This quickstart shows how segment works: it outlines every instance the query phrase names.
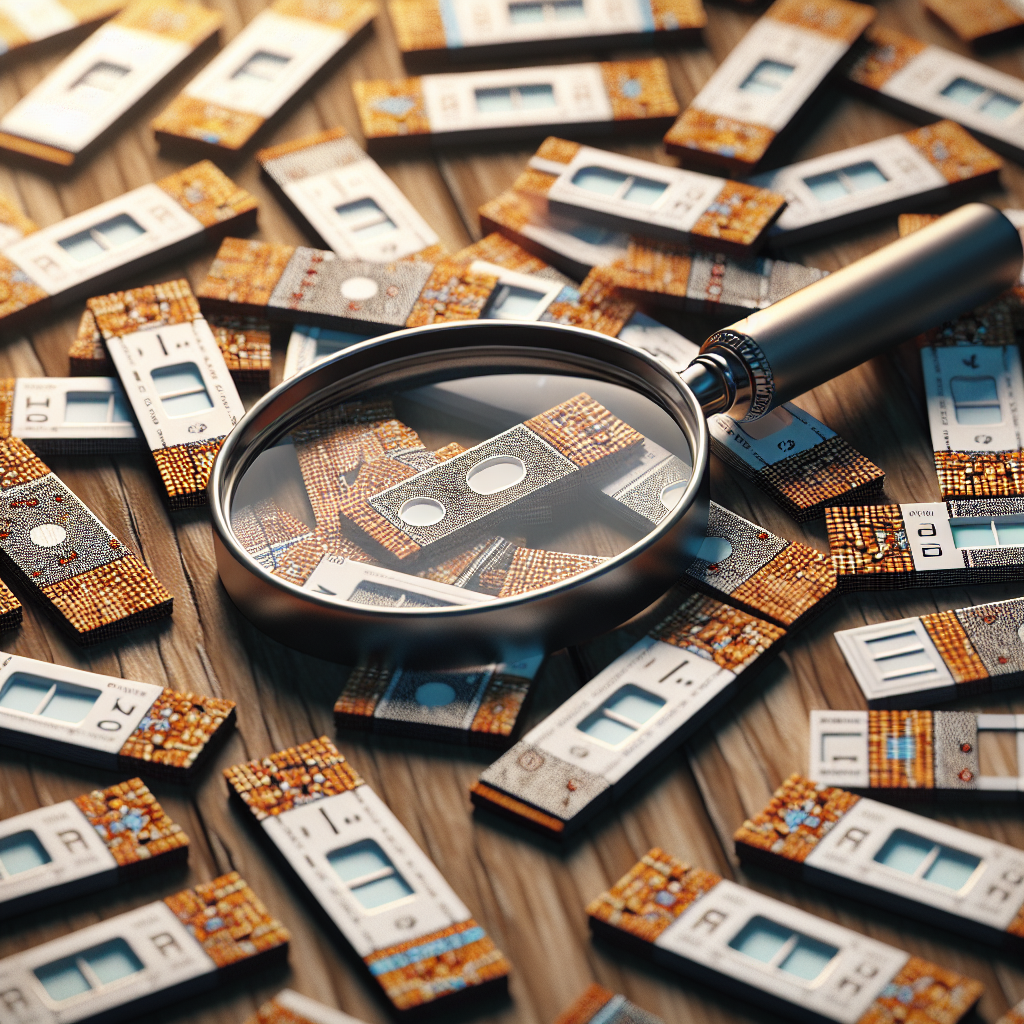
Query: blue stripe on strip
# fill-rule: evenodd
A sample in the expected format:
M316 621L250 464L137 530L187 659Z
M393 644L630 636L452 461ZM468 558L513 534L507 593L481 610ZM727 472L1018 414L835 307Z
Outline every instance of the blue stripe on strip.
M465 931L431 941L385 958L368 965L372 975L379 976L465 946L485 938L485 933L483 927L477 926Z

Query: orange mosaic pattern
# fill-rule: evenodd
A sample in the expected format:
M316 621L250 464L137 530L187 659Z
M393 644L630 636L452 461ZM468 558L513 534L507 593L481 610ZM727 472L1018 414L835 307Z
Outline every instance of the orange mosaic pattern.
M219 301L242 306L266 307L273 291L295 251L294 246L228 237L223 240L207 275L197 292L198 298Z
M931 789L935 786L934 765L933 719L931 711L869 711L868 755L869 759L869 788L906 788ZM890 753L907 753L910 747L912 757L889 757Z
M851 44L855 42L875 18L874 8L847 0L776 0L763 16L773 20L816 32Z
M614 998L614 993L597 984L591 984L585 992L566 1010L557 1017L552 1024L590 1024L597 1012Z
M479 542L471 547L440 563L417 572L416 576L449 585L456 585L459 578L473 563L484 552L500 538L490 537Z
M33 451L18 438L10 437L0 442L0 491L39 479L52 472Z
M640 241L630 238L625 255L605 266L593 268L583 286L592 279L601 281L610 286L646 293L676 296L685 300L692 266L692 257L682 248L666 242Z
M693 867L657 848L652 849L609 890L599 896L588 905L586 912L590 918L647 942L652 943L692 904L721 881L721 877L714 873Z
M309 20L353 35L371 20L379 12L376 4L367 0L351 0L340 4L335 0L275 0L270 9L279 15Z
M528 252L515 242L496 232L490 232L478 241L460 250L451 257L451 262L468 265L477 260L486 261L525 274L535 274L550 269L547 263Z
M16 204L4 196L0 195L0 225L14 229L22 238L37 231L39 226L24 214Z
M177 850L184 851L190 842L180 826L173 822L141 779L134 778L102 790L94 790L75 799L74 803L97 832L120 867L128 867Z
M679 106L672 88L667 66L664 60L656 58L634 61L603 62L599 64L601 75L612 110L613 121L621 121L675 117L679 114Z
M935 451L934 456L942 500L964 498L1003 497L1024 495L1024 451L1015 450L998 452L979 452Z
M984 992L984 985L978 981L913 956L894 977L857 1024L930 1024L937 1021L943 1024L956 1024L974 1005Z
M222 225L229 221L245 219L245 224L255 227L257 203L255 198L237 185L209 160L204 160L157 181L156 185L173 198L207 229Z
M898 216L898 231L900 238L908 235L940 219L939 215L931 214L903 213Z
M651 0L651 11L657 31L673 31L690 28L704 28L707 22L706 13L701 0Z
M88 299L86 305L93 318L102 338L108 339L119 337L152 327L164 326L193 321L202 317L201 310L186 279L172 281L99 296Z
M515 596L568 579L603 564L608 558L517 547L497 597L502 598Z
M829 507L825 509L826 528L834 567L838 577L871 574L895 574L913 572L914 566L904 522L898 505L857 506Z
M230 788L249 809L259 821L286 812L299 804L353 790L364 782L327 736L283 750L262 759L234 766L223 771Z
M905 133L905 137L951 184L996 173L1004 166L1004 162L999 156L976 140L970 133L953 121L945 120Z
M0 254L0 322L7 318L32 306L38 305L48 299L48 293L40 287L11 260Z
M505 737L510 736L530 689L531 681L518 676L496 672L488 683L470 728L470 732Z
M257 1013L247 1020L245 1024L316 1024L305 1017L292 1012L275 1000L269 1000L258 1008Z
M430 134L431 130L419 77L400 80L353 81L352 88L364 136L368 140Z
M105 17L123 8L124 4L120 2L111 2L111 0L61 0L61 5L71 11L80 24L85 24Z
M74 340L68 350L70 376L117 376L108 354L94 316L87 308L83 313Z
M1024 24L1024 17L1008 0L973 0L969 4L959 0L921 0L922 5L947 24L962 40L971 42Z
M775 792L765 809L744 822L734 835L734 843L780 856L787 860L802 864L824 837L858 801L859 797L844 790L813 782L794 773Z
M127 29L152 33L167 39L182 42L194 48L198 46L218 30L223 19L221 14L193 4L180 3L173 0L135 0L110 22Z
M591 273L580 286L578 299L560 296L550 303L542 316L543 321L571 325L616 337L636 311L636 304L618 294L613 286Z
M235 721L235 702L221 698L165 689L118 753L122 761L141 761L154 768L166 768L186 771L193 768L210 747L212 740L224 737Z
M414 475L415 470L394 460L385 458L361 466L354 484L343 491L337 503L337 512L361 531L360 540L364 534L399 560L409 557L420 551L420 546L368 504L367 498Z
M10 438L11 425L13 413L13 403L16 378L0 378L0 439Z
M481 807L480 800L490 809L495 806L518 821L526 820L532 822L549 833L562 833L565 829L564 822L483 783L478 781L471 785L470 792L474 804Z
M368 728L376 708L387 688L394 673L392 669L379 666L362 666L353 670L344 684L344 689L337 699L333 708L334 714L339 723L351 726L364 726Z
M644 437L585 393L580 394L526 421L524 425L545 440L558 452L577 466L582 468L629 449L644 441Z
M250 318L222 317L210 317L209 324L229 372L236 383L269 387L271 366L271 341L270 326L266 321Z
M257 556L271 547L287 543L310 533L310 527L286 509L282 508L272 499L265 499L240 509L231 509L231 529L237 539L249 553Z
M506 977L512 967L487 934L463 944L459 936L483 932L472 918L439 931L376 951L363 959L394 1006L400 1010L409 1010L432 1002L438 998L471 986L477 986ZM423 956L423 950L435 947L450 947L440 954ZM394 970L380 970L382 962L405 962Z
M988 672L954 611L945 611L921 616L921 620L944 662L958 684L982 681L990 678ZM996 620L994 615L990 618L986 617L985 622Z
M0 580L0 632L7 632L20 626L23 616L23 608L20 602L9 588Z
M1023 904L1017 914L1006 930L1009 933L1020 938L1024 938L1024 906Z
M478 211L482 231L490 233L503 230L519 232L531 221L531 205L525 198L513 189L509 189L481 206Z
M737 674L786 636L785 630L707 596L694 593L688 597L668 616L648 633L651 638L691 651L714 662L721 667Z
M4 132L0 132L0 149L22 154L44 162L63 167L69 167L75 162L75 155L67 150L37 142Z
M169 616L173 608L173 597L140 559L128 551L121 558L71 578L38 588L42 597L52 604L75 633L81 643L95 643Z
M277 951L283 960L290 937L281 923L269 915L264 905L237 872L231 872L212 881L167 897L163 900L220 969L261 954Z
M998 1024L1024 1024L1024 1000L1012 1008L996 1022Z
M446 50L447 41L438 0L389 0L388 7L391 23L394 28L399 48L404 53L431 50Z
M710 207L701 216L692 229L693 235L720 240L742 246L751 246L779 215L787 202L784 196L739 182L727 181Z
M813 609L821 602L835 595L837 580L829 557L802 543L792 542L783 551L732 592L729 599L750 606L774 621L790 626Z
M280 556L278 564L271 574L301 587L326 555L330 554L368 563L372 561L369 555L361 548L342 534L339 526L318 526L312 536L295 544Z
M150 124L160 143L181 139L190 139L217 146L228 151L237 151L243 147L265 123L265 119L253 113L238 111L184 94L179 94Z
M207 503L206 490L216 457L225 438L218 438L155 449L152 453L159 474L168 496L168 501L170 509L179 509L204 505Z
M406 327L414 327L443 322L479 319L498 281L497 277L487 273L473 271L467 266L445 261L436 265L422 290L406 322Z
M908 65L911 60L927 48L926 43L888 28L873 26L865 34L865 39L870 45L846 74L851 81L868 89L880 90L893 75Z
M768 127L742 121L706 111L690 106L663 137L668 151L680 155L685 151L696 150L719 157L724 163L753 166L761 161L777 134Z

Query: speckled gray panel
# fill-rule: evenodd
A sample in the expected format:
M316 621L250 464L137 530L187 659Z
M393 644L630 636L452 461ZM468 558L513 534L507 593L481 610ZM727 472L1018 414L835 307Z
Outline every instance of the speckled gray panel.
M264 170L280 186L352 164L369 158L351 138L345 137L313 145L268 161L262 165Z
M489 668L480 671L462 672L448 672L397 670L387 690L375 709L374 718L394 720L457 729L467 729L479 705L480 698L493 672Z
M990 676L1006 675L1024 672L1024 645L1018 632L1024 624L1024 598L1016 599L959 609L955 613Z
M980 769L978 746L977 715L971 712L934 712L933 717L933 728L935 787L941 789L976 789Z

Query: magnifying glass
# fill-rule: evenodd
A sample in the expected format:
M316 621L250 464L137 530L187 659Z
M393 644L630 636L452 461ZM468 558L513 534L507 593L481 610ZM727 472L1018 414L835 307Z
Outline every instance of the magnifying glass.
M453 322L405 330L354 345L273 389L243 418L222 446L208 486L217 561L224 588L245 616L271 637L315 656L350 664L372 656L403 664L450 668L520 660L587 640L628 620L661 597L692 563L705 536L709 503L707 414L722 412L747 422L895 344L986 301L1018 282L1024 255L1018 230L995 208L972 203L708 338L692 363L679 373L641 350L601 334L553 323L505 320Z

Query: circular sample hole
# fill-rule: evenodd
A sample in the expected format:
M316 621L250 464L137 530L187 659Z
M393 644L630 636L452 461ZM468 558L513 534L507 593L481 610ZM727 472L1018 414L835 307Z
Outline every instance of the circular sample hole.
M669 510L674 509L678 503L687 485L688 480L681 480L667 484L660 493L659 498L664 507Z
M434 525L442 520L446 514L446 510L442 504L433 498L425 497L416 497L406 501L399 510L398 514L400 519L408 525L422 527Z
M32 542L38 546L48 548L61 544L66 538L67 534L65 529L58 524L46 523L34 527L30 532L29 537Z
M418 704L427 707L442 707L451 704L455 699L456 693L453 687L446 683L440 682L431 682L420 685L415 692L415 698Z
M341 293L344 298L355 301L363 301L371 299L378 293L379 287L375 280L365 277L358 276L344 280L340 287Z
M726 560L732 553L732 545L727 539L718 537L706 537L702 544L698 553L698 557L712 564L719 564Z
M466 481L469 488L476 493L482 495L492 495L508 489L521 482L527 474L525 463L517 457L509 455L496 455L485 458L472 467L466 474Z

